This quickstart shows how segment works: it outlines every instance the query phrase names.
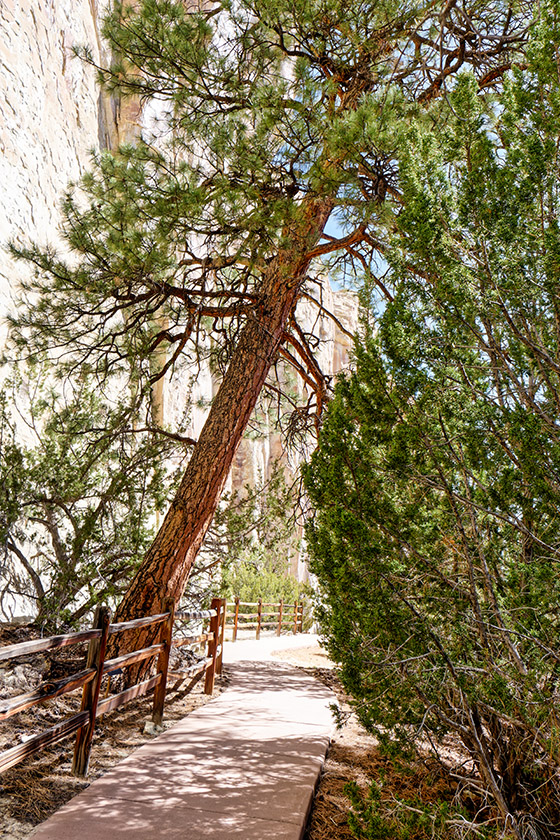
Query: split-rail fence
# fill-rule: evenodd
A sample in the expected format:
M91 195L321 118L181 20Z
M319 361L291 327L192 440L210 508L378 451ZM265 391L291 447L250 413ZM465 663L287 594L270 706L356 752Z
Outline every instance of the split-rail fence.
M51 699L82 688L82 699L80 711L20 744L0 753L0 773L16 765L26 758L76 733L72 770L73 775L83 776L87 774L96 719L132 700L153 692L152 720L156 726L162 723L168 676L182 680L191 677L190 688L204 675L204 693L213 693L215 674L221 674L226 625L232 628L232 641L237 639L239 628L255 629L258 640L262 629L275 629L278 636L284 629L297 634L303 630L303 605L297 602L293 604L257 602L241 602L238 597L229 606L224 599L214 598L208 611L177 611L172 600L166 603L166 612L119 623L110 623L110 609L102 607L97 610L93 629L86 630L0 647L0 662L86 642L88 646L85 669L58 680L43 682L32 691L0 701L0 722ZM100 698L102 680L127 667L157 657L156 674L115 694ZM157 642L147 647L131 651L111 659L105 659L109 637L129 630L159 625ZM169 673L170 647L197 647L207 643L206 657L178 673ZM176 622L209 621L209 627L197 636L173 635L174 626Z
M8 699L0 700L0 721L46 701L82 687L81 711L19 745L0 753L0 772L7 770L29 756L77 732L71 771L78 776L84 776L87 772L96 719L114 709L153 690L152 721L158 726L162 722L168 675L171 646L193 648L207 642L207 656L176 675L183 679L191 676L191 687L203 674L205 678L204 693L212 694L215 674L221 674L226 609L225 600L214 598L210 610L192 612L176 611L171 600L166 604L166 612L129 621L111 624L109 608L103 607L97 610L93 629L0 647L0 661L57 649L88 641L86 669L56 681L44 682L32 691ZM132 665L157 657L156 674L117 693L100 699L101 679ZM144 648L131 651L111 659L105 658L109 637L129 630L160 625L156 643ZM208 630L196 636L173 636L174 622L195 620L209 620Z
M303 603L296 601L292 603L282 600L276 603L264 602L261 597L255 602L242 602L239 598L235 598L234 603L227 603L226 616L226 628L232 630L231 641L237 641L239 630L255 630L255 638L260 639L261 630L274 630L279 637L282 632L288 630L294 633L303 632Z

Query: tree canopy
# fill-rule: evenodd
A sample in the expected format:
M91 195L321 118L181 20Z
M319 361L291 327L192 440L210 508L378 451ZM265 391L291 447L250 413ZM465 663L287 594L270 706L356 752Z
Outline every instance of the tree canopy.
M258 398L280 357L292 364L315 395L309 408L310 423L318 424L329 385L315 359L312 340L297 323L296 304L322 282L326 269L366 276L389 302L393 297L382 278L388 233L404 202L396 160L412 119L433 128L447 85L461 69L471 68L479 95L490 97L509 68L522 61L530 4L486 0L467 7L455 3L324 0L225 0L192 9L182 2L143 0L137 4L116 3L102 30L114 54L111 66L99 70L101 82L115 97L138 96L154 126L135 146L97 155L91 173L65 197L63 230L70 257L33 246L12 250L37 268L23 289L29 303L15 318L13 336L23 353L56 353L61 376L84 372L101 383L112 377L131 380L140 399L159 378L211 351L224 376L166 518L119 610L120 618L160 609L166 597L179 595L210 522L236 450Z
M112 373L150 383L172 368L184 354L201 351L201 333L213 335L215 356L225 368L244 322L260 311L264 273L273 259L298 250L310 266L300 283L317 281L328 253L376 277L374 253L385 250L378 221L402 205L394 156L410 118L434 120L418 106L435 98L446 79L468 65L475 70L480 91L492 90L512 62L520 59L527 25L523 12L501 2L479 3L469 14L452 2L441 12L431 3L345 2L214 3L209 10L192 11L182 2L147 0L138 4L117 3L102 30L115 56L111 68L99 69L100 82L117 97L137 96L152 109L139 143L96 155L90 172L63 199L63 237L75 259L36 246L12 249L15 256L34 263L38 271L22 286L31 304L19 310L13 336L28 351L59 350L64 372L86 368L102 379ZM287 326L284 351L318 385L312 350L294 323ZM335 239L322 229L332 213L345 235Z
M560 809L557 707L560 628L558 617L560 521L559 443L560 241L560 85L557 60L560 33L557 3L548 3L532 26L526 66L508 73L502 93L484 104L472 73L461 75L447 97L448 114L436 135L417 123L409 129L397 161L404 206L391 231L385 280L393 298L382 308L365 292L370 319L356 348L356 372L337 385L317 451L307 472L307 487L317 511L308 533L322 590L322 621L333 656L342 663L342 676L363 722L386 742L431 751L441 759L479 822L499 817L503 830L516 837L557 837ZM444 748L449 734L462 744L463 754L452 763ZM377 308L374 328L370 311Z

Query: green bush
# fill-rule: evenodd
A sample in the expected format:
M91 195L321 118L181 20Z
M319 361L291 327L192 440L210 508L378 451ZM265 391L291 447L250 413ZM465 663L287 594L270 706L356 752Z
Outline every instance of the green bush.
M446 802L438 801L430 805L426 805L418 801L399 800L392 797L384 802L381 795L382 785L372 782L367 793L363 793L354 781L345 785L344 791L351 803L351 809L348 816L348 825L354 837L360 840L446 840L450 837L448 820L450 816L449 806Z
M463 785L486 795L482 816L517 838L552 838L560 824L560 762L557 737L560 575L560 86L556 64L560 40L560 6L544 2L532 30L527 69L511 73L502 96L485 105L474 78L463 74L447 97L451 108L437 135L416 124L399 159L399 181L405 203L391 234L386 282L392 296L356 348L356 371L339 383L305 480L316 513L307 536L323 598L320 617L332 658L341 663L343 683L354 698L362 723L383 740L433 753L444 765L449 762L445 739L451 739L468 759L462 768L448 768ZM372 321L376 301L363 296ZM365 821L381 832L372 813Z
M267 567L262 557L259 562L253 562L246 560L237 564L232 564L224 571L222 593L230 602L237 597L243 602L255 603L260 598L267 603L278 603L282 598L287 605L293 604L297 601L303 602L303 630L308 631L312 625L311 598L311 590L308 584L300 582L290 575L279 573Z

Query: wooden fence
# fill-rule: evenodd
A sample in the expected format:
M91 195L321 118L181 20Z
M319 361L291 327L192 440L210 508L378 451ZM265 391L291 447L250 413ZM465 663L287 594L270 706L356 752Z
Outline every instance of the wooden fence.
M89 642L85 669L57 681L43 683L32 691L12 698L0 700L0 721L48 700L82 688L81 711L19 745L0 753L0 773L14 766L27 757L77 732L71 772L83 777L87 772L96 718L153 690L152 719L157 726L162 722L168 675L181 680L189 676L193 678L190 686L204 673L205 677L204 692L212 694L215 674L221 673L226 614L226 602L222 599L213 599L210 610L194 612L175 611L173 601L167 603L165 613L114 624L110 624L110 611L105 606L98 610L93 628L89 630L25 642L0 648L0 661L60 648L83 642ZM100 699L100 690L103 677L134 664L157 657L156 674L116 694ZM133 629L160 625L156 644L107 660L105 656L109 637ZM169 658L172 645L193 647L207 642L207 654L205 659L178 673L169 674ZM196 636L172 636L175 621L208 620L208 631Z
M295 634L303 631L303 603L296 601L292 603L282 601L275 603L264 602L261 598L256 602L243 602L236 598L233 603L226 604L225 627L232 630L231 642L237 640L239 630L250 629L255 629L255 638L259 640L262 629L275 630L277 635L281 635L283 630L287 630ZM249 612L244 610L249 607Z

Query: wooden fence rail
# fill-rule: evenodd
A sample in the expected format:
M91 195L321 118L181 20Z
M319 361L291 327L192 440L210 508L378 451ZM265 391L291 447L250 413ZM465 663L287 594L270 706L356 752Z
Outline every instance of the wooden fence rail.
M189 691L200 676L205 675L205 693L212 693L215 673L221 673L226 614L226 602L222 599L214 598L209 611L174 611L174 603L170 600L166 605L165 613L114 624L110 624L110 611L105 606L97 610L93 629L7 646L0 648L0 661L56 649L86 641L89 642L85 669L62 679L43 683L32 691L12 698L0 700L0 721L5 720L22 711L82 687L81 711L21 744L0 753L0 773L12 767L27 757L77 732L71 772L83 777L87 772L96 718L154 689L152 719L156 725L160 725L163 717L171 647L194 646L207 643L207 654L204 660L172 675L180 682L188 676L192 676ZM116 694L99 700L102 678L120 669L157 657L156 674ZM135 650L109 660L105 659L109 636L128 630L159 625L157 642L143 649ZM175 621L210 621L209 630L196 636L172 636Z
M294 634L303 631L303 603L296 601L292 603L286 602L282 599L275 603L265 602L261 599L255 602L243 602L236 598L233 603L226 604L226 609L224 617L225 628L232 630L231 641L237 640L239 630L250 629L255 629L255 638L259 640L262 629L274 629L278 636L286 629ZM249 612L240 612L240 607L247 608L254 608ZM263 608L274 608L272 612L268 611L263 612Z

